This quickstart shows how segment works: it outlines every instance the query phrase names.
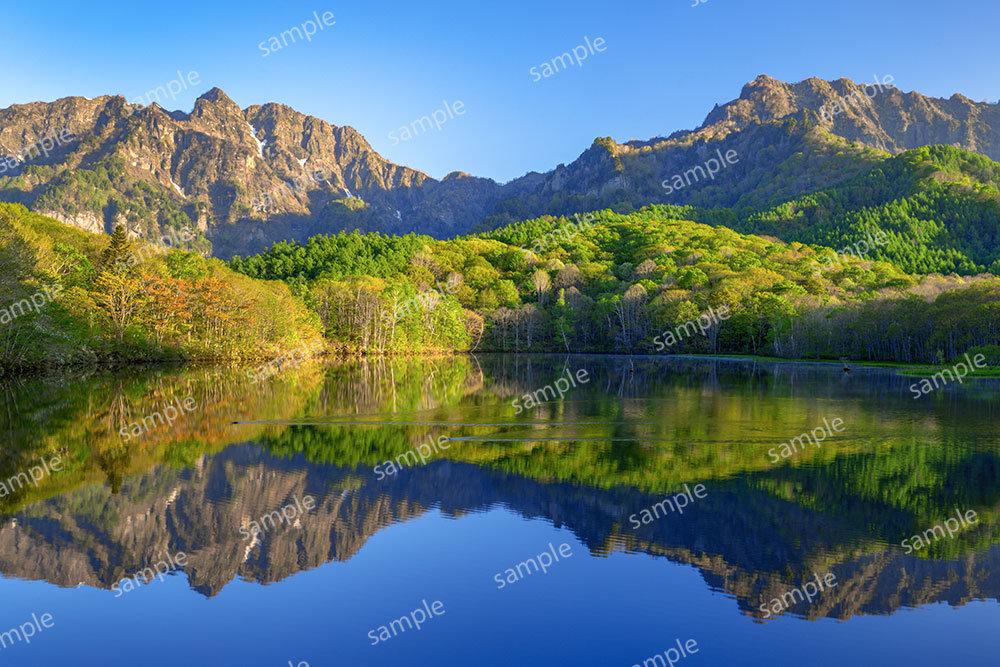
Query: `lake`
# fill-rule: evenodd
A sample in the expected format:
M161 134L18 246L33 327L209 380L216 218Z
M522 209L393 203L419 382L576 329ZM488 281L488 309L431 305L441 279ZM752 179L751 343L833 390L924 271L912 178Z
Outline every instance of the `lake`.
M75 372L6 382L0 434L7 444L0 468L1 663L23 665L430 665L684 665L996 664L1000 615L1000 381L966 379L915 399L910 379L891 369L701 358L482 355L331 363L288 368L261 382L243 370L206 367L135 369L120 373Z

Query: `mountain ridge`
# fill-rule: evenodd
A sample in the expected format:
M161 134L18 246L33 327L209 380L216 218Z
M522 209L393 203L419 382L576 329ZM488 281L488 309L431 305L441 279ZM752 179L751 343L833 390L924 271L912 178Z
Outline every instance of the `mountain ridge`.
M946 100L886 86L871 97L854 81L810 79L790 84L762 75L744 86L738 98L714 107L699 127L645 140L616 141L600 136L572 162L542 173L532 172L503 184L455 170L439 181L412 167L395 164L381 155L351 125L338 126L274 101L241 108L217 86L198 96L190 113L130 104L122 96L78 97L16 105L0 110L0 154L15 160L25 149L66 128L75 140L0 174L0 199L24 204L36 211L90 231L109 232L122 223L135 235L149 237L188 225L213 243L215 255L223 257L260 251L275 241L355 229L401 234L413 231L444 238L545 214L569 214L608 207L621 210L656 203L708 206L766 206L855 177L892 154L938 142L1000 159L1000 105L974 102L957 94ZM734 167L667 197L660 181L704 161L718 149L735 151L740 157ZM835 114L822 110L849 98Z

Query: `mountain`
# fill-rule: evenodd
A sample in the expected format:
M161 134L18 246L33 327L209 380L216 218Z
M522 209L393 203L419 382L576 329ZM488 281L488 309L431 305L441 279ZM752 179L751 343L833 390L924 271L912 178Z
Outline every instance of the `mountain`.
M701 129L713 132L738 131L751 126L785 118L818 120L831 133L843 138L892 153L932 144L946 144L981 153L995 159L1000 158L1000 137L993 128L1000 128L1000 104L977 103L957 93L948 99L930 98L915 92L904 93L891 85L892 76L882 78L890 84L884 86L875 76L872 83L857 84L844 78L832 82L811 78L796 84L788 84L761 75L742 89L740 98L712 111Z
M439 182L420 172L388 162L378 155L361 135L350 127L338 127L275 103L242 109L215 87L197 100L191 113L167 112L155 104L145 107L127 104L123 97L67 98L51 103L19 105L0 111L0 152L10 157L0 179L0 198L26 204L34 210L90 231L110 231L119 223L140 236L151 237L188 226L211 240L218 256L253 248L262 249L275 240L356 226L405 233L417 226L432 227L441 235L461 231L480 219L500 190L495 182L454 173ZM30 148L54 144L58 137L69 137L49 151Z
M620 144L608 138L599 139L572 164L558 167L535 181L532 194L506 197L495 208L493 226L546 213L563 214L626 205L637 207L651 203L743 208L766 206L858 176L891 155L927 145L942 144L977 152L1000 160L1000 104L976 103L958 94L946 100L901 91L889 85L864 87L845 79L829 82L814 78L790 85L763 75L743 87L739 98L712 110L699 128L645 141L633 140ZM704 167L698 182L689 182L667 194L661 182L705 164L706 160L734 150L738 161L706 180Z
M902 92L891 85L865 88L845 79L829 82L815 78L789 85L762 75L744 87L739 98L712 110L699 128L645 141L618 142L600 137L576 161L543 174L531 173L505 184L456 172L439 181L419 171L387 162L353 127L339 127L275 103L240 108L217 87L198 98L191 113L128 104L123 97L71 98L13 106L0 111L0 187L0 197L88 230L110 232L119 222L140 236L151 237L188 226L200 234L195 247L223 257L260 251L275 241L353 229L400 234L414 231L444 238L544 214L565 214L607 207L626 209L654 203L723 207L765 207L863 175L892 154L930 144L945 144L1000 159L1000 105L974 102L958 94L946 100ZM732 162L708 178L702 164L715 156L733 155ZM664 188L662 183L686 174L683 187Z

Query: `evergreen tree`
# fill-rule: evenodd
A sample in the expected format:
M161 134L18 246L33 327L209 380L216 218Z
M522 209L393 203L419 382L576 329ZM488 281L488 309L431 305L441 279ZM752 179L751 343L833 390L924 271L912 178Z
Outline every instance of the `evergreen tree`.
M131 269L127 260L128 256L132 251L132 246L124 226L119 224L115 229L111 237L108 247L102 252L100 261L99 272L112 271L118 273L124 273Z

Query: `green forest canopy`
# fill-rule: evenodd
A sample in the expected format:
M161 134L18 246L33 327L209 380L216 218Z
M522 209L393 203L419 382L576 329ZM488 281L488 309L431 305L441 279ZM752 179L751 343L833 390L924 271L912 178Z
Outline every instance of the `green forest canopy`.
M592 223L581 226L579 219L545 216L479 235L441 241L415 236L398 238L350 233L312 239L304 245L283 243L258 256L232 259L231 267L255 277L298 281L309 304L319 312L329 338L349 350L417 352L432 348L534 351L652 352L655 336L725 305L732 316L705 334L687 337L667 352L752 353L801 358L848 358L930 363L958 356L972 346L997 345L996 315L1000 284L993 276L910 275L888 262L842 254L823 246L741 234L728 228L678 218L698 210L651 205L634 213L597 212ZM395 318L400 303L433 292L439 296ZM865 230L889 241L878 251L907 243L882 229Z

